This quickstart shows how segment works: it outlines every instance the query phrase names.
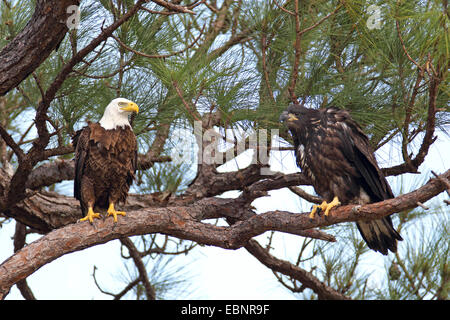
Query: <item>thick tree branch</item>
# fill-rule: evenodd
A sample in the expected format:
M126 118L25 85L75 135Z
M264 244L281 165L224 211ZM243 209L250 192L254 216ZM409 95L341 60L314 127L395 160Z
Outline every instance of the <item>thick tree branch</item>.
M259 170L255 171L254 168L245 168L236 172L229 172L211 176L211 180L205 186L197 185L189 189L194 193L186 193L177 197L171 197L167 203L162 204L157 194L142 195L130 194L126 204L122 207L125 211L138 210L151 207L168 206L182 206L192 204L195 200L198 205L208 204L210 209L207 214L200 219L216 218L224 215L214 213L211 208L218 207L217 211L223 210L228 204L228 200L217 198L203 198L209 193L214 196L236 188L247 189L243 194L253 195L240 200L240 206L244 207L249 205L256 193L297 185L309 183L302 173L296 173L284 175L280 174L269 176L262 180L257 180L261 178ZM54 192L39 191L35 192L18 204L5 210L5 214L23 223L41 233L46 233L56 228L60 228L81 218L79 204L77 200L69 196L64 196ZM27 188L35 190L43 186L66 180L73 180L74 170L73 161L57 160L49 164L45 164L33 170L27 183ZM0 187L7 186L10 177L4 171L0 171L4 173L0 182ZM231 211L226 217L240 218L240 214L230 215Z
M294 234L301 234L301 231L342 222L357 221L363 219L378 219L393 213L417 207L417 201L424 202L430 199L446 189L446 185L440 180L450 178L450 169L440 176L442 179L434 178L417 190L382 202L360 206L351 205L343 206L331 211L328 217L321 216L311 220L308 213L297 214L281 211L273 211L253 216L246 220L238 222L229 227L221 227L198 221L210 211L224 208L220 206L216 208L209 205L196 204L189 206L185 206L161 208L149 208L130 212L116 223L110 219L95 221L95 227L87 223L73 223L53 231L27 246L16 253L0 265L0 298L4 298L13 284L25 278L42 266L65 254L120 238L151 233L160 233L174 236L178 238L195 241L202 244L211 245L227 249L236 249L246 245L251 238L270 230L279 231ZM232 206L230 201L229 211L241 209Z
M79 5L80 0L37 0L35 12L30 20L21 32L10 42L4 47L0 53L0 96L5 94L20 83L39 66L62 41L68 29L66 22L69 15L67 8L71 5Z

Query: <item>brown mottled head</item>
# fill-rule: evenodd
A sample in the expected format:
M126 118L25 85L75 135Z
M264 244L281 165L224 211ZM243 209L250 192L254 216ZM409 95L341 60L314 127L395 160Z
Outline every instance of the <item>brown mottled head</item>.
M312 121L319 117L319 110L313 109L309 109L297 104L293 104L288 107L287 111L282 112L280 116L280 121L285 123L290 130L297 130L303 127L310 125Z

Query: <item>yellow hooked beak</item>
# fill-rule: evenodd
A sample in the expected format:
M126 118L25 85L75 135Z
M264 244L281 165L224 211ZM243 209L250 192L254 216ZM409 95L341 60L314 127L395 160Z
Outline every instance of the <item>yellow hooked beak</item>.
M132 102L127 102L129 103L124 103L124 106L121 106L120 109L124 111L133 112L138 113L139 112L139 108L136 103Z
M287 121L294 121L299 119L294 115L295 114L290 113L289 112Z

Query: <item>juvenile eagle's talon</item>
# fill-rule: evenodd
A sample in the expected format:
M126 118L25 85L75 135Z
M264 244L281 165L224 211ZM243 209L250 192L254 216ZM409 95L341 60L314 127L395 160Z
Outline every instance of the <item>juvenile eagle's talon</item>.
M114 209L114 205L115 204L111 203L108 209L107 214L108 212L107 216L113 216L113 220L115 223L118 222L117 215L119 215L126 216L126 212L122 211L117 211Z
M325 212L325 216L328 216L331 209L335 207L340 205L341 204L337 196L335 196L331 202L327 204L326 205Z
M309 217L312 221L315 217L315 215L317 211L318 208L320 213L321 207L323 205L313 205L313 208L310 214L309 213Z
M324 211L325 216L328 216L331 209L341 204L337 196L333 198L333 200L329 203L328 203L325 201L324 201L319 205L313 205L313 208L309 216L310 219L314 219L317 210L319 210L319 212Z
M92 208L89 208L88 211L87 215L83 218L79 220L81 222L88 221L92 224L94 220L94 218L96 218L100 219L101 217L99 213L95 213Z

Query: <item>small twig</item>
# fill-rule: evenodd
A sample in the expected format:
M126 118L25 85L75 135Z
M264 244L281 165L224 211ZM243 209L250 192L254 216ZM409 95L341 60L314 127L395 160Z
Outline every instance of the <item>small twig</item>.
M167 54L149 54L138 51L130 47L124 43L117 37L115 35L111 35L112 38L116 40L119 44L121 46L127 50L130 51L139 56L150 58L159 59L171 57L177 55L186 51L194 46L198 41L202 35L204 31L206 24L204 24L201 30L199 35L195 38L193 42L186 47L180 50Z
M177 81L173 81L172 83L179 97L182 101L183 104L191 116L197 121L201 121L201 119L200 115L197 110L193 111L186 100L184 99L182 90L180 88L178 85Z
M41 84L40 80L36 74L36 72L32 72L32 75L40 92L42 98L43 96L44 98L45 93Z
M268 93L274 103L276 103L273 93L272 87L271 87L268 74L266 62L266 50L268 46L267 43L267 38L265 33L261 39L262 62L262 66L264 75L265 82L268 90Z
M409 54L407 50L402 37L401 34L399 23L397 19L396 20L396 27L398 36L402 46L404 52L407 57L412 63L416 65L419 70L421 70L424 68L418 64Z
M133 68L131 66L127 68L126 67L120 68L116 70L109 74L105 75L90 75L78 70L74 69L73 72L81 76L92 79L106 79L110 78L114 76L120 72L125 72ZM124 64L126 65L125 66L129 63L128 62Z
M306 200L306 201L319 204L320 203L322 203L323 199L319 197L312 195L306 192L302 189L296 186L290 186L289 189L291 191L300 197Z
M114 297L114 300L118 300L122 297L135 286L140 282L140 278L138 278L131 282L120 292L116 294L107 291L101 288L100 284L97 281L96 274L97 267L94 265L92 277L93 277L94 283L98 289L98 290L104 294L109 295Z
M416 202L417 205L421 207L425 210L429 210L429 207L426 206L420 202Z
M438 175L433 171L431 171L434 176L441 182L443 183L446 188L446 191L449 196L450 196L450 182L447 178L446 180L445 178Z
M91 66L95 61L96 60L100 57L103 52L104 49L107 43L107 41L104 41L102 45L98 51L94 50L91 51L97 54L94 57L88 61L83 58L82 61L84 63L88 66ZM103 26L104 26L105 21L103 21L101 28L102 33L104 30Z
M187 9L187 7L171 3L171 2L160 0L152 0L152 2L164 7L169 10L181 13L185 13L194 14L195 16L195 12L191 11L192 10ZM148 2L148 1L149 0L145 1Z
M343 293L337 291L331 287L322 282L311 273L287 261L279 259L269 253L255 240L251 239L245 246L245 249L263 264L275 272L279 272L301 282L303 287L304 286L311 289L318 295L320 299L335 300L342 300L351 299Z
M0 135L8 146L12 149L17 156L20 163L25 156L25 155L23 151L4 128L0 123Z
M295 55L292 71L290 78L291 78L288 88L289 95L292 103L297 103L297 97L295 93L295 89L298 77L298 73L301 55L301 40L302 34L300 18L299 9L299 5L298 0L294 1L295 7L295 28L296 32L295 43L294 47Z
M205 1L205 6L213 12L217 14L219 13L219 11L216 5L213 6L213 5L206 2Z
M300 31L300 35L301 35L317 27L318 26L333 15L337 13L337 12L342 6L342 4L339 4L335 9L335 10L330 13L311 26Z
M143 6L142 6L139 8L152 14L171 15L177 14L181 13L177 11L170 11L170 9L166 8L167 11L160 11L149 9ZM202 1L197 1L191 4L184 6L186 9L190 10L205 2L207 0L200 0Z
M10 2L9 4L7 0L3 0L3 2L9 10L10 8L11 10L11 7Z
M129 253L133 260L139 273L139 278L143 285L145 289L146 296L148 300L156 300L156 294L155 290L151 284L146 270L145 265L142 260L138 250L132 241L129 238L125 237L120 239L121 243L128 249Z
M290 15L295 16L295 13L287 9L280 5L279 5L277 0L274 0L275 3L278 8L287 13Z
M403 159L409 166L413 167L411 160L411 158L408 154L407 149L408 144L410 141L408 137L409 132L409 128L412 114L415 103L416 97L417 96L420 84L424 76L424 70L420 69L418 73L416 81L410 99L409 103L406 108L405 118L403 126L402 139L402 153Z
M152 14L168 15L166 16L172 15L179 14L178 12L170 11L162 11L152 10L147 8L143 6L141 6L140 9L141 9Z

